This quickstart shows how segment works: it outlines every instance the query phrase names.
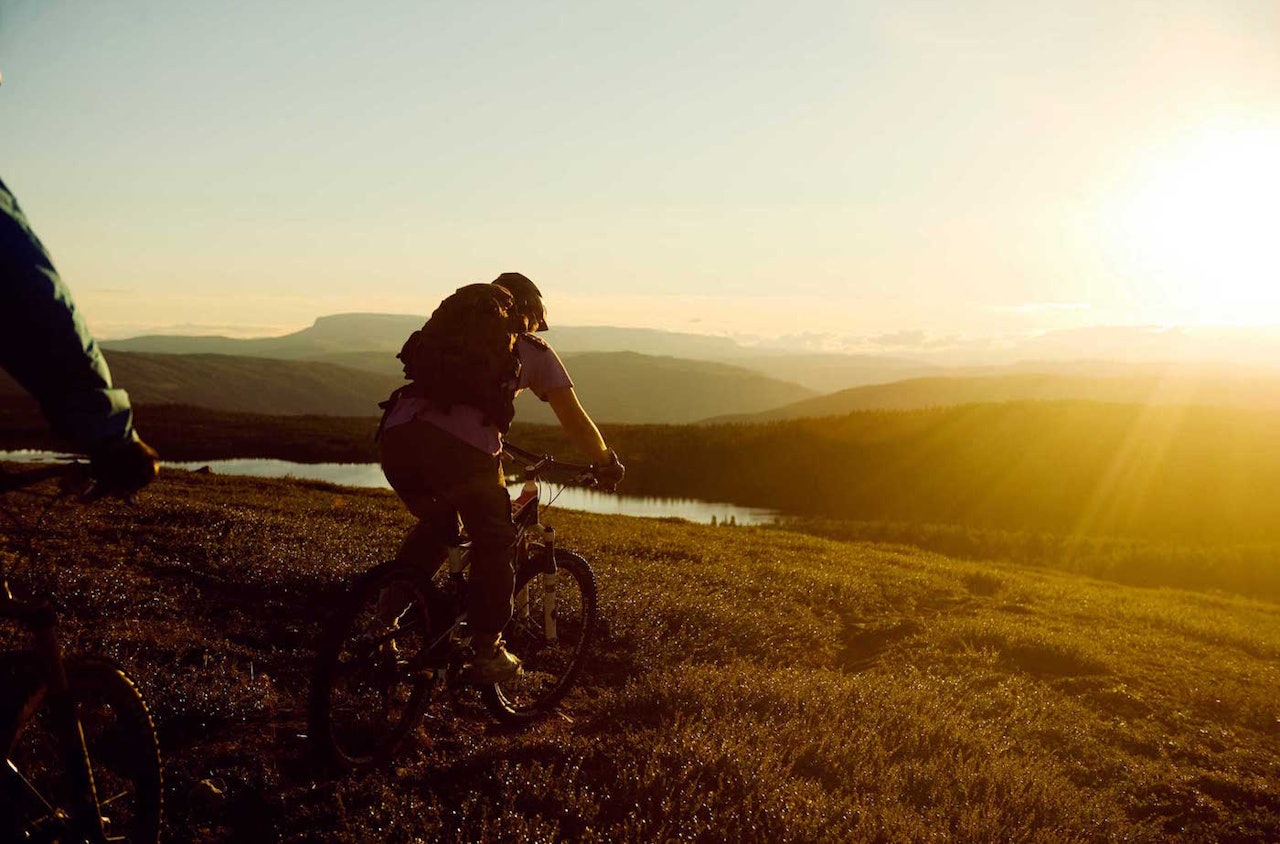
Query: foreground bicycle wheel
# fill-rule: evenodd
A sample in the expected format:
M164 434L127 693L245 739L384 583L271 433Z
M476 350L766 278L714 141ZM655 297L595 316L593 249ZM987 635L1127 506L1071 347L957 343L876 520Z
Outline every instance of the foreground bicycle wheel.
M383 761L399 749L417 725L430 698L435 675L423 667L431 636L428 602L430 587L416 568L393 561L379 566L356 583L323 633L313 679L309 712L310 733L321 756L345 769Z
M162 775L154 727L145 703L131 680L115 664L102 659L72 658L64 666L84 738L107 842L153 843L159 840L162 809ZM17 772L26 780L21 799L21 830L30 840L60 840L57 831L76 810L77 796L71 793L71 779L65 769L44 686L34 685L24 693L25 703L7 754Z
M587 649L594 637L597 608L597 593L594 575L587 561L573 552L555 550L557 572L535 575L524 589L517 591L515 612L503 635L507 650L520 658L523 665L522 675L515 680L481 688L482 700L494 717L506 723L519 724L544 715L560 701L576 681Z

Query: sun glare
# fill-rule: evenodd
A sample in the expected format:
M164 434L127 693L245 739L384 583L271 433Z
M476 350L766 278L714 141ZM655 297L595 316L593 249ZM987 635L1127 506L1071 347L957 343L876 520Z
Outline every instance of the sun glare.
M1237 129L1208 132L1160 160L1151 162L1133 201L1124 209L1120 228L1124 249L1137 265L1135 269L1156 282L1150 294L1162 300L1155 304L1184 321L1205 324L1280 324L1280 165L1280 129Z

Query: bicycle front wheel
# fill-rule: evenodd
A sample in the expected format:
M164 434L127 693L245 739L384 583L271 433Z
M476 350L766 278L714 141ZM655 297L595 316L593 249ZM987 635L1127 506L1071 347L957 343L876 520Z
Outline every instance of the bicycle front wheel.
M393 561L380 566L359 579L322 635L313 677L309 713L310 734L323 758L345 769L385 760L401 747L417 725L430 699L435 673L425 665L433 634L428 604L431 586L417 567Z
M162 810L162 774L154 725L140 693L120 668L105 659L71 657L64 666L95 785L99 813L108 842L154 843L159 839ZM77 816L80 796L72 792L74 779L65 768L61 737L54 723L45 687L39 683L25 690L21 715L6 755L23 781L17 801L22 807L20 827L26 835L46 834L59 827L62 818Z
M504 723L520 724L544 715L555 707L577 680L587 650L594 638L597 612L597 591L594 575L587 561L573 552L557 549L555 553L556 572L536 575L516 595L513 617L503 634L507 650L521 659L524 672L515 680L481 688L482 700L493 716Z

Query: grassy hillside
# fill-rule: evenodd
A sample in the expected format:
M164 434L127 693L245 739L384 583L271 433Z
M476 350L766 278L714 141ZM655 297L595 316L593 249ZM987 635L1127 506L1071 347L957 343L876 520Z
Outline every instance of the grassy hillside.
M1225 377L1221 371L1205 373L1192 371L1187 374L1166 373L1139 375L1072 375L1057 373L1039 373L913 378L891 383L857 387L752 414L723 415L705 420L712 424L751 423L840 415L862 410L885 409L897 410L991 402L1078 399L1097 401L1171 405L1199 404L1251 408L1280 409L1280 373L1255 373Z
M391 553L410 520L389 494L310 484L229 479L170 472L134 506L56 507L46 520L37 546L58 564L37 570L52 575L75 647L116 657L138 679L156 717L166 764L169 831L174 840L477 841L1011 841L1256 841L1280 839L1280 612L1274 604L1164 590L1137 589L1016 567L962 562L891 546L833 541L776 531L568 514L554 516L561 542L592 559L601 585L602 639L559 715L523 731L497 728L466 695L456 706L443 705L393 765L341 779L317 779L307 762L302 713L317 619L345 580ZM13 563L16 539L0 533L0 561ZM39 503L15 502L28 518Z

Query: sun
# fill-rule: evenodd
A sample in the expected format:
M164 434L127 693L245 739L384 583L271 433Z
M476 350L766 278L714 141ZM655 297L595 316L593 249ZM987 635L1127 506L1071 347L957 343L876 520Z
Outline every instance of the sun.
M1120 218L1119 235L1134 269L1147 278L1147 292L1166 313L1178 314L1179 321L1203 324L1280 324L1280 128L1218 129L1202 133L1143 165L1139 182Z

